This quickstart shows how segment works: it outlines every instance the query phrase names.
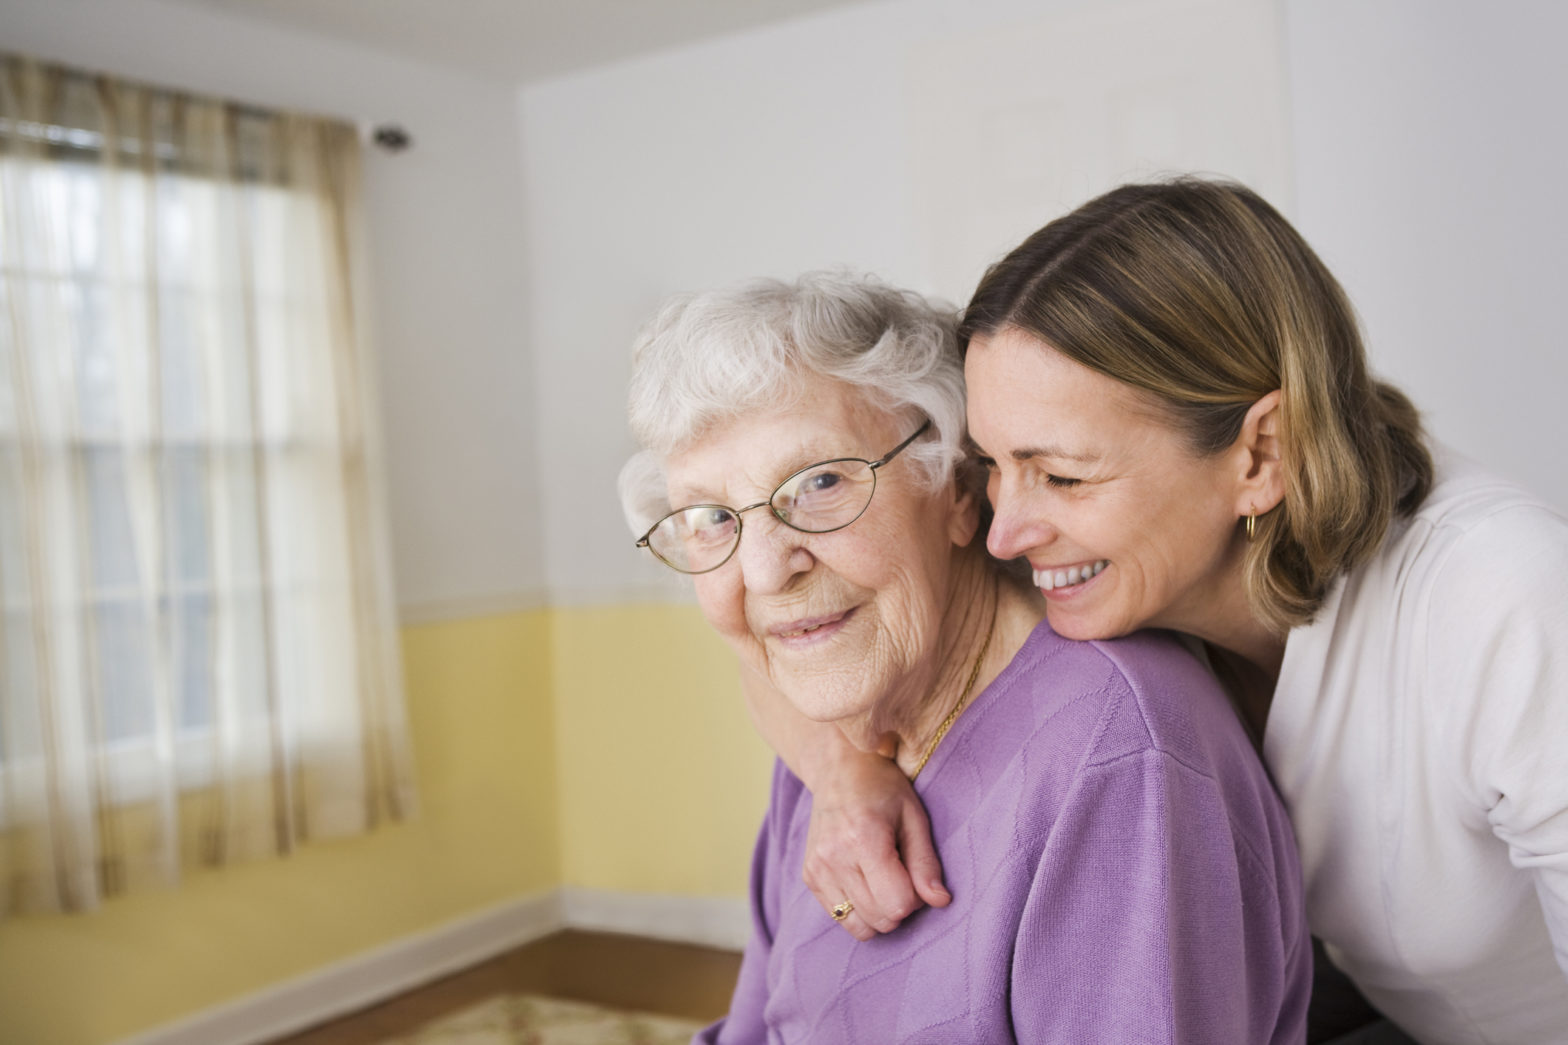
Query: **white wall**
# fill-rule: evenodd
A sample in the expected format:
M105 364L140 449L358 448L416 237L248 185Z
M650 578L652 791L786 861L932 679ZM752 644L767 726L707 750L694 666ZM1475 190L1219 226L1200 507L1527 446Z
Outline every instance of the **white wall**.
M633 597L680 597L665 571L633 547L617 506L613 479L633 447L623 419L629 347L637 326L666 294L845 264L960 303L986 266L1034 228L1116 181L1163 169L1213 169L1243 177L1277 200L1289 200L1289 178L1283 49L1273 0L1097 0L895 0L835 11L520 89L534 309L530 328L536 355L547 584L556 603L607 602Z
M1343 282L1362 313L1375 366L1410 393L1438 437L1524 483L1559 507L1568 510L1568 332L1561 315L1568 288L1568 65L1561 52L1568 35L1568 5L1552 0L1290 0L1287 9L1299 226Z
M631 444L622 419L628 345L638 324L666 293L844 264L961 302L985 264L1039 224L1104 186L1158 169L1204 168L1240 176L1283 205L1340 275L1366 318L1375 364L1412 392L1437 434L1568 506L1568 423L1556 403L1568 366L1553 304L1568 280L1568 144L1560 130L1568 69L1550 50L1568 35L1568 7L1546 0L895 0L852 7L521 88L159 0L0 0L0 48L245 100L408 126L416 146L401 156L367 153L372 260L397 581L408 616L520 604L604 602L683 591L629 545L612 487Z
M398 156L367 150L367 215L371 238L372 315L382 391L394 560L399 599L408 617L537 602L541 585L531 371L527 359L524 235L514 85L493 83L245 20L151 0L0 0L0 46L9 51L263 105L323 113L359 122L396 121L412 132L415 147Z

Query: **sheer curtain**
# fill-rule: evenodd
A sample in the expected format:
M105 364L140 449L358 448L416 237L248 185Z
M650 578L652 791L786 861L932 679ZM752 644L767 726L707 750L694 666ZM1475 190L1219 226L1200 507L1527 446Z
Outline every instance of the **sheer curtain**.
M368 381L357 275L359 154L355 130L336 122L254 110L0 56L0 912L89 909L105 896L197 866L289 852L300 840L359 832L408 812L412 794Z

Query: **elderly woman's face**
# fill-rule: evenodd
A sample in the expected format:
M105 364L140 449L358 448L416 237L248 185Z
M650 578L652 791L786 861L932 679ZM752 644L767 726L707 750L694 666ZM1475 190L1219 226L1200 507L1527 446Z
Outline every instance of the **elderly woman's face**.
M723 567L694 577L697 596L707 619L752 669L764 675L810 719L841 722L855 740L875 743L869 736L857 736L849 719L878 730L903 697L918 699L935 666L939 634L952 576L955 546L967 545L977 526L977 507L950 487L932 493L905 454L880 468L875 493L864 514L847 527L830 533L801 533L784 525L763 507L745 513L740 547ZM716 502L739 508L766 500L780 481L806 465L843 456L877 460L909 435L910 424L871 407L849 385L816 378L799 404L780 410L742 417L710 430L691 447L665 461L671 506Z
M1149 625L1201 632L1216 613L1216 603L1238 590L1232 581L1239 562L1238 518L1248 513L1228 454L1200 458L1134 389L1070 360L1033 336L1006 327L993 336L973 339L966 358L970 433L991 465L988 492L995 511L987 546L999 558L1027 557L1047 604L1048 620L1058 633L1074 639L1109 639Z

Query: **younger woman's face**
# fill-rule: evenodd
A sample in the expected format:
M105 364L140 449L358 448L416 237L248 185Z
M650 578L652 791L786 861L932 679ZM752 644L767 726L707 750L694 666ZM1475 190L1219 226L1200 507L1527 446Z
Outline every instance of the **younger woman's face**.
M988 493L995 511L987 545L1001 559L1027 557L1054 631L1074 639L1110 639L1149 626L1203 633L1236 590L1245 538L1241 535L1233 461L1227 454L1197 456L1144 393L1066 358L1042 340L1010 327L970 342L966 364L969 428L989 466Z

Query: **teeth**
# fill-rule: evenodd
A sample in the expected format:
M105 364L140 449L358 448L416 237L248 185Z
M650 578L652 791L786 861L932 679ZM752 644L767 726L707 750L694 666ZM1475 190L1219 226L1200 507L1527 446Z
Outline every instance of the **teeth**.
M1109 565L1109 561L1102 559L1089 564L1054 570L1034 570L1034 582L1037 588L1048 591L1085 582L1096 576Z

